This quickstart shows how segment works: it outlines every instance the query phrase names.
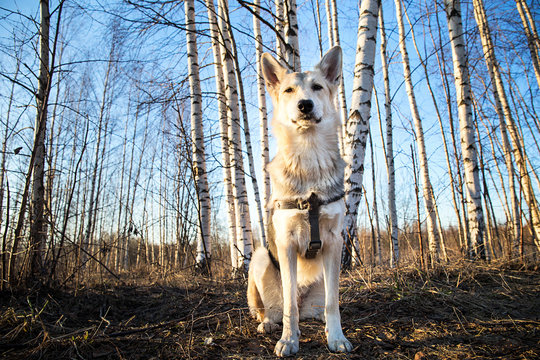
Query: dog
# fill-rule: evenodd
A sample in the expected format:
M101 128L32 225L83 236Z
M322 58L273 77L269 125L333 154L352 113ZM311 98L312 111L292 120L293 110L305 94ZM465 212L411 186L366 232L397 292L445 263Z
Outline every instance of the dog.
M278 149L276 155L267 166L271 178L272 194L267 206L269 210L268 241L267 248L260 247L253 253L249 270L247 295L250 312L260 323L257 329L259 333L268 333L279 329L278 322L283 324L282 336L273 350L277 356L290 356L299 350L299 320L311 318L327 322L325 329L329 350L337 352L348 352L352 350L352 345L343 334L339 309L339 282L340 262L343 243L342 233L345 208L343 197L345 163L340 156L338 134L340 126L339 114L334 105L334 99L341 75L342 51L340 47L333 47L310 72L291 72L268 53L262 55L261 62L267 90L273 101L273 113L272 126Z

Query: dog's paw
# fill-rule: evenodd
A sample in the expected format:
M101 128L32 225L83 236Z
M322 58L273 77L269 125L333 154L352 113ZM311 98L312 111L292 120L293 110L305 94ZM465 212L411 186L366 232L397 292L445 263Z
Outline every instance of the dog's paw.
M269 334L279 329L280 327L280 325L275 323L269 322L262 322L258 325L257 330L257 332L263 334Z
M328 340L328 346L331 352L350 352L353 348L352 344L350 342L345 336L341 334L340 336L333 338L329 337Z
M299 342L298 338L294 339L295 338L281 338L277 343L275 347L274 352L277 356L282 357L289 356L293 355L297 353L299 349Z

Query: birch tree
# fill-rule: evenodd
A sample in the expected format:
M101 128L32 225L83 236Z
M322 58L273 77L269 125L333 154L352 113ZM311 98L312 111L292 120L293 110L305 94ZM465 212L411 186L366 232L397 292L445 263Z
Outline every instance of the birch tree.
M353 86L353 90L344 143L346 167L345 172L345 197L346 209L344 225L344 231L346 242L346 247L343 257L343 266L348 269L351 265L351 259L354 240L357 235L357 213L362 194L362 187L366 144L369 127L374 70L374 64L376 48L377 17L379 12L380 0L365 0L361 3L359 20Z
M329 48L336 46L340 46L339 29L338 20L337 5L336 0L327 0L326 3L328 18ZM343 76L341 76L338 91L338 98L341 117L342 123L342 130L339 134L340 145L343 153L343 138L345 135L347 116L347 107L345 91L344 80Z
M381 43L380 48L381 64L384 82L385 96L386 133L385 159L387 174L389 223L390 227L389 235L391 252L390 259L390 267L395 267L399 261L398 227L397 218L395 187L395 173L393 147L393 129L391 103L391 95L388 68L387 43L386 36L386 31L384 23L383 9L381 5L379 9L379 22ZM382 128L381 133L382 136Z
M327 21L327 27L329 47L330 48L334 46L333 28L331 4L331 0L325 0L325 5Z
M274 0L276 13L275 16L276 45L276 52L280 60L285 60L285 45L283 41L285 40L284 27L284 5L283 0Z
M499 67L494 50L494 46L487 20L484 5L482 0L473 0L474 14L479 29L485 61L493 85L492 89L497 107L501 109L504 116L504 121L512 142L514 159L518 169L521 188L526 202L529 208L534 236L536 248L540 250L540 212L537 201L532 186L527 166L527 157L524 146L523 141L513 117L507 97Z
M219 23L221 30L222 41L221 54L221 61L223 68L223 74L227 104L228 133L229 141L229 147L232 173L232 188L235 205L236 227L237 243L240 256L246 270L251 256L252 246L252 236L244 174L242 156L242 146L240 134L240 118L238 106L238 95L234 65L232 58L233 54L231 41L229 37L229 32L227 20L228 16L228 4L227 0L219 0Z
M485 258L484 243L484 217L482 209L482 198L480 185L479 172L474 126L472 116L472 109L471 88L468 69L468 57L466 52L464 35L462 25L460 0L445 0L448 27L453 58L455 83L460 129L461 145L465 174L465 184L469 225L469 233L471 244L471 249L475 255Z
M266 95L264 81L262 74L261 58L263 51L263 42L261 32L260 22L258 16L260 12L260 0L255 0L253 8L254 8L253 23L255 41L257 80L257 90L260 126L260 130L262 165L262 172L263 176L262 183L262 196L263 218L264 226L261 232L265 233L268 225L268 219L269 213L267 209L267 204L270 197L270 177L266 167L269 162L268 120L267 116Z
M185 0L185 7L186 30L187 48L188 70L191 104L190 108L191 128L192 156L192 163L198 206L198 219L199 225L197 229L197 248L196 263L199 268L208 273L210 272L211 243L210 230L211 213L205 157L204 134L202 114L202 99L199 76L198 56L195 21L195 15L194 0Z
M263 216L263 212L260 197L254 162L250 131L246 101L244 90L244 85L240 68L236 43L230 20L227 12L225 13L229 37L231 41L232 51L233 51L232 55L237 82L238 92L243 123L243 129L246 149L246 153L250 172L249 176L251 179L255 201L255 205L259 223L261 244L266 244L266 237Z
M240 258L238 251L235 206L235 201L233 196L231 176L232 172L231 162L229 148L227 109L225 94L225 88L221 55L221 44L220 46L221 34L218 25L213 0L206 0L210 29L214 63L215 79L218 101L218 110L220 129L221 148L223 167L223 174L225 193L225 200L227 209L228 231L228 238L230 249L230 254L232 267L236 271L239 267L238 259Z
M467 233L468 224L466 216L466 204L463 197L463 185L460 162L461 155L458 150L454 128L454 119L450 87L450 83L448 79L448 72L446 68L446 62L443 42L441 28L439 21L438 12L435 17L437 24L439 42L438 46L440 50L435 53L444 93L447 110L451 142L455 164L455 176L452 170L449 148L441 117L437 117L441 131L441 135L447 168L448 175L451 186L452 202L458 223L458 234L461 253L468 248L468 231ZM428 16L428 25L431 39L434 47L437 47L433 36L430 19Z
M522 22L529 49L531 56L532 63L538 85L540 88L540 58L539 54L540 48L540 41L534 20L531 15L530 10L526 1L524 0L516 0L516 6Z
M286 45L285 46L285 59L290 69L296 72L301 72L300 55L298 32L299 31L297 17L297 11L296 0L284 0L284 16L285 24L284 29Z
M49 33L50 23L49 4L48 0L40 0L40 16L41 18L39 36L40 41L39 70L39 74L38 91L36 95L37 108L37 112L34 130L35 159L33 164L32 205L32 217L30 233L31 269L31 273L34 274L40 270L42 258L41 259L42 246L44 245L46 232L45 227L44 211L45 191L44 183L45 165L45 140L47 117L47 113L49 82Z
M406 36L403 21L401 0L395 0L396 14L399 31L399 42L403 65L406 89L409 101L410 109L414 124L416 140L418 148L420 172L423 188L423 194L427 217L428 235L430 257L433 263L438 261L439 241L440 238L438 230L434 199L431 182L429 176L428 162L427 158L422 121L418 109L412 81L409 58L406 43Z

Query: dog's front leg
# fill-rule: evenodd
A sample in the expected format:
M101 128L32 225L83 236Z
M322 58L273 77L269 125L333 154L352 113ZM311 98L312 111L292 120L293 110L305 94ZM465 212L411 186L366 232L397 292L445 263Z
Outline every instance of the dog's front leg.
M295 354L299 348L299 314L297 300L297 251L296 246L291 239L287 238L291 233L281 235L277 248L281 272L283 294L283 331L282 336L276 345L274 351L277 356L287 356Z
M352 350L352 344L347 340L342 331L339 309L339 282L340 258L342 242L335 238L325 244L323 258L323 264L325 288L325 312L326 326L325 331L327 336L328 346L331 351L338 352L348 352ZM332 234L331 236L336 236Z

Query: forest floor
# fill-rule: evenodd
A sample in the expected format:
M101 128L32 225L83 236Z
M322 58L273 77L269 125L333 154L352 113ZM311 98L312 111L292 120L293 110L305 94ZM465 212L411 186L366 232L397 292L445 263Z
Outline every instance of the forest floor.
M123 282L108 280L95 285L66 290L43 289L30 292L0 292L0 359L151 359L170 358L203 359L226 358L240 359L273 358L273 348L281 334L263 335L256 333L257 323L250 317L246 304L245 279L211 280L191 275L175 274L159 280L156 274L135 272L122 275ZM331 354L326 345L323 323L313 321L301 323L299 359L329 358L386 359L540 359L540 272L536 266L525 268L463 264L459 267L443 268L427 273L410 268L390 271L355 270L341 277L341 310L344 333L353 344L354 350L349 354Z

